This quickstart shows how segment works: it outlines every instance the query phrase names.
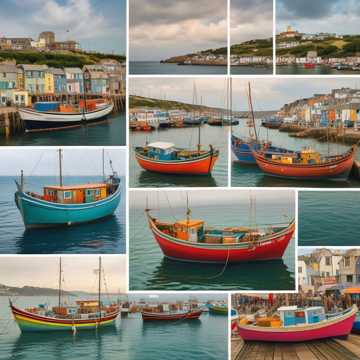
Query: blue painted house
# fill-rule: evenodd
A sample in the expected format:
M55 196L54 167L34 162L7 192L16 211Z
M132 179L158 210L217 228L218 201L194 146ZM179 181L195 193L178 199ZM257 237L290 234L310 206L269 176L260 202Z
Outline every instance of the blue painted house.
M52 72L54 80L54 90L55 94L63 94L67 93L67 82L65 72L63 69L57 68L51 68L50 71Z
M28 91L31 94L45 94L45 74L48 70L48 66L46 65L23 64L18 66L23 72L23 82L24 90Z
M83 68L85 88L86 92L88 93L100 95L104 95L109 93L109 75L104 69L101 65L85 65Z

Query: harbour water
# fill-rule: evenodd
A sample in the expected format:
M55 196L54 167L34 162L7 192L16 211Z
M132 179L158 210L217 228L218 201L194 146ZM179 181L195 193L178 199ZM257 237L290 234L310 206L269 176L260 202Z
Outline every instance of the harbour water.
M279 75L284 75L288 74L297 75L342 75L355 74L359 74L359 71L343 70L339 71L339 70L323 65L318 65L313 68L306 68L302 65L282 65L276 67L276 73Z
M360 182L356 180L338 181L308 181L285 179L273 177L266 175L255 165L243 165L236 161L236 157L232 154L232 186L237 186L282 187L360 187ZM286 148L290 150L300 150L304 147L311 147L322 154L327 155L329 150L329 154L337 154L346 152L350 147L344 144L334 143L320 142L314 139L309 138L305 139L291 137L285 132L281 132L275 129L267 129L261 126L261 119L256 120L259 138L263 140L271 141L273 145ZM241 119L240 125L232 127L234 135L244 138L249 138L249 129L246 124L247 119ZM360 159L360 153L356 156Z
M272 66L231 66L231 74L234 75L271 75L273 74L273 70Z
M130 135L130 163L129 165L130 187L157 187L180 186L194 186L199 187L222 186L227 186L228 172L228 127L215 127L204 124L201 128L201 143L204 148L208 148L208 144L212 144L213 147L220 150L220 156L214 167L211 175L207 176L183 176L152 173L144 170L139 166L135 158L134 149L137 146L144 146L146 142L163 141L174 143L177 147L194 148L197 146L198 138L198 127L160 129L151 133L133 132Z
M4 137L0 137L0 146L73 146L126 146L126 120L125 113L110 115L108 119L98 124L90 124L77 128L64 130L44 132L25 133L20 135L12 136L7 139Z
M130 290L265 290L294 290L295 284L294 276L295 270L295 240L291 240L282 260L246 263L228 264L224 269L224 264L186 263L165 258L154 238L148 226L143 208L132 208L132 198L135 194L130 194L130 228L129 249L130 265L129 272L130 282L129 286ZM189 195L193 218L204 219L209 226L219 227L234 226L244 226L249 225L249 205L247 201L233 205L218 204L217 206L196 207L191 204L191 192ZM263 202L257 204L257 224L268 224L288 221L293 215L294 210L290 204L290 200L283 199L275 204ZM148 203L148 207L155 209L154 215L163 221L173 221L185 217L185 208L162 208L158 210L157 204ZM144 194L144 209L147 201ZM215 192L212 196L220 196ZM163 192L158 195L164 197Z
M172 63L161 63L158 61L129 61L129 74L134 75L166 74L173 75L186 75L219 74L227 74L227 66L217 66L195 65L179 65Z
M91 331L78 331L75 335L65 332L21 334L11 316L7 297L0 297L0 360L14 359L31 360L60 360L64 359L111 360L125 359L130 360L180 360L184 359L205 360L227 360L227 317L202 314L198 321L179 321L172 323L159 323L155 322L143 323L140 314L132 314L117 320L116 327ZM23 307L36 306L43 303L56 304L57 297L22 297L16 300L16 306Z
M96 222L83 224L71 227L64 227L25 230L20 213L15 204L14 199L14 195L16 188L14 181L14 177L8 176L0 176L0 210L2 215L0 218L0 254L53 254L57 253L86 254L112 254L125 253L126 249L125 230L126 232L125 219L125 206L126 202L125 177L121 177L122 194L120 204L113 216ZM41 192L43 186L58 183L58 178L49 176L33 176L25 178L25 186L27 191ZM74 184L90 182L97 182L101 179L95 176L89 177L84 177L64 176L64 184Z
M360 195L357 191L346 191L336 192L332 191L312 192L301 191L299 194L299 239L298 241L300 246L359 246L359 239L360 225L358 219Z

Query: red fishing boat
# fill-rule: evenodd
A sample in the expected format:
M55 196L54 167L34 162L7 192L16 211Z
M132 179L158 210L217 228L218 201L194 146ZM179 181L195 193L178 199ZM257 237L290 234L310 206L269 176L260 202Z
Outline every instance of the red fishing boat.
M264 149L252 152L258 165L263 172L269 175L278 177L295 179L314 180L329 179L346 180L353 166L357 150L357 146L353 146L350 150L343 154L339 155L322 157L319 153L309 149L305 149L301 151L287 154L282 154L274 155L270 158L266 157Z
M316 63L312 62L306 62L308 63L304 63L304 68L309 69L314 69L316 67Z
M202 310L189 310L191 311L181 312L154 312L142 311L142 317L143 321L167 321L188 320L195 320L199 319L200 315L202 314Z
M232 329L237 332L243 340L248 341L283 342L298 342L337 337L345 337L349 335L356 317L357 308L354 304L353 307L336 314L325 314L323 307L298 308L297 306L285 306L278 309L280 315L280 319L266 319L262 321L257 318L256 323L248 323L245 318L232 325Z
M210 144L209 150L202 150L200 144L196 150L191 150L176 148L173 143L161 142L155 142L142 147L135 147L135 156L138 163L143 169L154 172L167 174L198 175L206 175L210 174L219 156L219 151L214 149Z
M188 208L186 219L171 223L162 222L151 216L148 208L146 211L150 228L161 249L166 257L177 260L196 262L205 262L224 263L248 261L281 259L295 231L295 222L293 221L283 226L267 226L264 229L247 227L229 227L221 229L216 229L205 226L205 222L201 220L190 219L190 209Z

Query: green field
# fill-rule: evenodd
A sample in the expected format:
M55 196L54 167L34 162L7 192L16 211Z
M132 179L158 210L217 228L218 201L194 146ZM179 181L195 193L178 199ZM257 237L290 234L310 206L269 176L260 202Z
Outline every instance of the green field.
M113 59L119 61L125 61L125 56L121 55L95 53L79 52L49 52L27 51L22 51L0 50L0 62L6 60L15 60L17 64L30 64L47 65L50 67L55 67L59 68L66 67L78 67L82 68L85 65L96 64L99 60L107 58Z
M253 40L245 42L239 44L235 44L231 46L230 51L231 55L246 56L273 56L273 44L272 37L268 39L261 39Z
M277 49L277 55L283 56L287 56L306 57L309 50L310 51L317 51L318 56L325 58L336 57L340 58L345 57L357 56L360 52L360 35L345 35L343 39L333 38L328 38L324 40L313 40L303 41L300 37L290 38L292 39L286 38L277 37L277 43L281 42L300 41L300 45L290 49Z

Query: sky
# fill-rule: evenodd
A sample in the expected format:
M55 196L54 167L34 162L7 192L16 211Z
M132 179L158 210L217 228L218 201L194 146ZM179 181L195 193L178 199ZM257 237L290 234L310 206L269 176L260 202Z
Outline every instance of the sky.
M158 61L172 56L183 55L201 50L222 47L227 45L227 0L183 0L179 1L171 0L130 0L130 10L129 57L130 61Z
M1 147L0 152L0 176L12 175L19 176L21 171L24 170L24 176L37 176L52 175L57 176L59 172L58 152L55 148L41 149L27 149L19 147L15 149ZM81 176L102 175L102 149L94 149L90 148L84 149L67 149L62 151L63 155L62 167L64 176ZM112 159L113 168L121 176L125 176L126 166L126 154L125 150L117 149L105 149L105 174L111 174L109 162Z
M58 287L59 267L59 256L1 256L0 284L18 287L29 286L40 287L44 287L56 289ZM98 286L98 277L95 271L98 269L99 257L92 255L85 256L66 256L62 257L63 281L63 290L68 291L78 291L97 292ZM104 273L108 292L125 292L127 288L126 257L121 255L108 255L102 257L102 266Z
M1 0L0 23L0 37L31 37L36 40L40 32L45 31L54 31L56 35L56 39L60 41L67 40L74 40L78 41L83 49L110 53L125 54L126 50L126 0L6 0Z
M236 44L255 39L269 38L273 36L273 0L231 0L231 44Z
M248 207L251 194L256 200L256 205L261 207L261 204L274 202L287 204L291 203L294 204L294 200L295 194L293 190L273 190L269 191L263 190L216 190L216 196L214 196L214 191L198 189L194 190L189 189L185 191L180 190L174 191L154 191L134 191L130 192L130 207L132 208L144 209L146 206L160 208L169 208L169 202L172 207L186 207L187 196L191 207L207 205L211 206L230 204L243 204Z
M289 24L295 29L301 32L311 33L322 32L328 32L340 34L359 34L360 13L359 0L277 0L277 32L284 31Z
M301 98L311 97L314 93L330 93L331 89L345 87L360 88L360 81L355 78L331 78L323 79L317 78L316 80L303 78L255 78L251 79L241 78L233 79L233 109L237 111L248 111L247 94L247 84L250 79L252 92L254 111L278 110L285 104ZM183 101L181 102L192 103L192 93L194 78L164 78L132 78L130 82L129 91L130 95L137 95L161 99ZM226 101L226 89L225 80L220 78L196 78L196 85L198 98L202 97L204 105L216 107L225 107Z

